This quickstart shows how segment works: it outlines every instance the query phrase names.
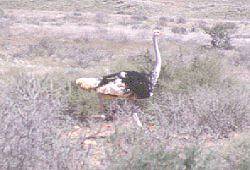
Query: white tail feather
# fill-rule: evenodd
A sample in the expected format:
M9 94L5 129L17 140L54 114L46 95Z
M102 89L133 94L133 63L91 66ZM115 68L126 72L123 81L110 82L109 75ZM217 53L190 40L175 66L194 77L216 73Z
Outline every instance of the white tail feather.
M125 85L124 83L120 82L111 82L107 84L106 84L103 86L98 88L97 91L99 93L109 95L121 96L124 95Z
M101 80L97 78L79 78L76 80L76 84L79 85L82 89L89 90L97 88Z

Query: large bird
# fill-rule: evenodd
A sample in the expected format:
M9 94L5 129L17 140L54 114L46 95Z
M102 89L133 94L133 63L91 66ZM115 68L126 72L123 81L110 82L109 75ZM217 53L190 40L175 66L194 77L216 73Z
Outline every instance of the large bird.
M161 59L160 52L158 46L158 38L160 33L157 29L153 34L153 44L155 53L156 61L152 72L148 74L135 71L123 71L105 76L101 78L80 78L76 80L76 84L85 90L92 90L96 91L98 95L99 101L100 110L104 112L103 99L125 98L130 99L142 99L147 98L153 95L153 90L159 76L161 68Z

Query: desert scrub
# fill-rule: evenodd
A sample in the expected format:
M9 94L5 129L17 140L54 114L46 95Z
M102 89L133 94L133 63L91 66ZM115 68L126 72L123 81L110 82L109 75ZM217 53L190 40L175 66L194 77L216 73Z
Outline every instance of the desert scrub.
M146 51L140 54L135 57L133 57L134 64L137 65L138 69L139 70L143 72L145 72L150 73L153 69L153 58L154 58L153 56L148 49Z
M204 135L208 135L213 139L228 137L231 132L240 132L249 126L250 117L249 112L250 111L249 104L250 103L248 90L240 87L229 88L223 87L215 89L204 87L191 92L187 93L163 92L154 97L144 105L142 120L147 124L153 124L163 130L165 132L161 134L178 133L187 133L189 137L196 140Z
M185 64L181 66L176 66L170 63L166 63L166 64L162 66L162 69L159 81L159 84L160 90L169 90L182 92L186 92L191 91L197 88L198 87L212 87L222 83L222 65L220 61L220 59L216 58L208 57L204 59L194 58L191 63Z
M196 158L197 150L196 148L186 148L182 151L177 149L173 149L172 151L168 151L167 152L165 148L159 148L155 150L148 150L145 148L142 150L135 151L131 157L118 157L118 162L112 162L111 169L129 169L134 170L155 169L159 170L170 169L192 169L195 167L196 163L194 159Z
M74 81L72 81L68 86L69 91L68 92L68 108L67 113L69 113L73 116L84 116L98 113L98 99L95 93L87 92L85 90L85 92L76 85Z
M146 129L140 129L132 128L126 129L126 132L118 127L118 129L109 141L112 145L112 149L107 154L110 161L109 166L110 169L179 169L245 169L249 168L249 134L247 133L240 133L230 141L225 140L225 139L220 142L216 140L209 140L210 146L205 142L199 142L186 136L182 142L182 133L174 135L169 135L165 139L161 130L149 131Z
M148 20L148 17L142 14L138 14L140 15L132 15L131 18L132 20L139 21L144 21Z
M87 40L79 40L79 39L68 41L64 41L60 39L56 40L52 39L48 37L47 37L40 39L37 43L33 45L29 45L27 49L22 52L22 53L14 55L14 57L17 56L27 57L31 58L40 57L49 57L55 59L65 60L69 60L73 63L80 66L80 67L85 68L89 67L95 63L99 62L101 59L105 58L109 58L113 56L112 52L104 49L94 48L89 48L85 47L86 42L85 41Z
M160 16L158 23L159 25L163 27L168 25L168 23L174 22L174 18L164 17L165 16L161 17Z
M187 22L185 18L181 17L177 18L176 19L176 23L179 24L185 24Z
M236 29L236 27L234 23L217 23L217 24L210 28L206 27L202 27L202 28L206 33L210 35L212 39L211 42L212 46L215 47L225 49L231 49L232 47L230 40L231 42L231 36L232 32L233 34Z
M222 155L228 165L230 165L231 169L239 169L246 170L250 168L250 133L248 132L244 132L246 133L241 133L237 134L229 141L225 141L223 148L220 151L219 149L219 154Z
M158 128L151 131L145 128L143 129L132 128L130 127L125 130L120 128L118 124L116 133L112 135L109 141L112 145L112 149L107 152L108 158L111 161L109 165L109 169L184 169L245 169L249 168L249 133L239 133L236 137L229 141L223 139L222 141L206 138L210 141L207 143L203 140L197 141L197 138L191 138L188 136L182 137L185 133L181 133L166 132L170 135L165 136L162 130Z
M223 78L223 67L220 58L194 58L191 63L175 64L168 62L163 65L158 85L155 89L154 96L143 104L142 118L145 123L150 123L164 129L165 133L175 132L177 133L181 132L186 133L193 137L198 137L207 134L211 135L214 138L221 138L228 137L229 133L240 131L249 126L250 117L249 116L249 106L250 102L249 97L249 93L244 84L234 83L230 77L226 78ZM141 66L141 69L147 72L151 62L146 60L152 58L148 56L149 52L143 55L146 56Z
M174 33L181 34L187 34L187 32L186 28L182 27L178 27L176 26L172 28L171 27L171 31Z
M43 37L45 38L40 39L37 44L33 44L28 46L27 50L21 54L19 54L19 56L28 57L38 57L49 56L49 57L54 55L56 51L58 44L58 42L48 37Z
M69 135L77 124L77 122L67 115L63 114L63 110L67 107L67 100L65 88L59 80L58 82L61 86L57 86L53 79L48 77L42 78L21 74L21 75L14 77L10 84L3 89L4 93L3 92L4 101L1 101L0 114L0 151L0 165L1 169L53 169L84 168L84 159L83 159L85 151L82 149L81 144L84 140L83 136L79 134L79 138L71 138Z
M189 63L176 64L171 62L164 62L158 84L154 91L154 96L143 104L142 103L143 111L142 118L145 123L151 123L160 127L165 128L165 132L180 132L187 133L194 137L198 137L207 133L215 138L222 138L227 137L232 132L241 131L248 126L249 118L249 94L244 84L240 84L234 83L230 77L224 78L223 75L223 66L220 59L211 57L201 58L196 57ZM145 63L141 63L141 70L148 72L152 62L150 61L149 52L144 53L145 60L144 58Z
M110 32L104 35L100 35L102 36L102 39L113 42L120 43L128 43L131 39L131 37L127 36L129 35L123 32L124 31L120 31L118 32Z
M155 89L156 93L161 92L170 92L168 91L177 92L188 92L194 90L199 87L215 87L221 85L226 85L230 86L234 81L230 78L223 78L223 68L224 66L221 59L216 56L198 57L193 57L190 62L186 62L175 59L173 61L167 57L163 56L162 62L162 66L160 76L157 85ZM150 73L153 69L154 58L148 49L147 51L134 57L132 64L137 65L137 70L147 73Z

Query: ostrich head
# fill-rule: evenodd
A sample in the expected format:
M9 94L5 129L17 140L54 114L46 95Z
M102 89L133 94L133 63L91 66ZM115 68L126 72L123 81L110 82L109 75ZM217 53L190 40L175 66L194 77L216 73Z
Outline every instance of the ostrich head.
M153 31L153 37L159 37L160 35L160 30L156 29Z

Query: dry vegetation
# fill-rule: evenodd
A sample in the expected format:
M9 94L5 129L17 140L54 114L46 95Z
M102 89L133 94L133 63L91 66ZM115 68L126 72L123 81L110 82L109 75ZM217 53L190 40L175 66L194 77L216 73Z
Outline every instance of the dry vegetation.
M250 85L250 22L249 3L243 0L235 1L164 1L115 1L111 0L95 1L31 1L22 0L18 1L0 1L0 132L0 169L193 169L250 169ZM74 80L79 77L95 77L121 70L151 71L153 59L151 36L153 28L159 28L165 36L160 39L160 49L163 60L162 71L153 98L133 103L121 100L106 101L107 113L116 114L114 121L106 121L98 118L97 96L93 93L84 93L74 85ZM136 108L143 125L142 129L138 127L132 117L132 112Z

